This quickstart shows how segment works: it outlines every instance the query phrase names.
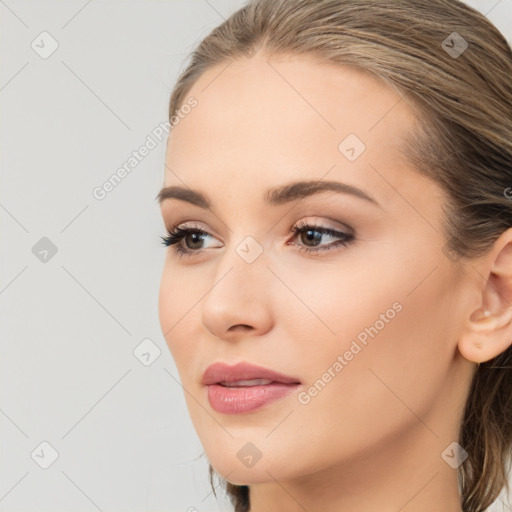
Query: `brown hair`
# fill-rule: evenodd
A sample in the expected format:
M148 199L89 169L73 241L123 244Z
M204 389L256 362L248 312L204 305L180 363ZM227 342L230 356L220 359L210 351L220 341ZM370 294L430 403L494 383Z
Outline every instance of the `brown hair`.
M415 169L440 184L447 193L444 215L445 254L458 270L460 260L484 255L503 231L512 226L512 203L507 192L512 185L512 51L504 37L484 15L457 0L252 0L217 27L198 45L187 68L182 72L171 94L169 113L171 118L179 110L192 86L204 71L215 65L250 56L258 49L263 49L267 55L312 55L323 61L355 66L378 77L405 98L416 112L417 127L404 142L404 152ZM493 503L504 488L509 491L507 475L512 443L512 346L495 358L479 365L474 376L460 431L459 441L469 456L458 470L461 504L464 512L482 512ZM236 512L250 511L250 487L224 483ZM212 477L214 469L209 465L210 482L215 493Z

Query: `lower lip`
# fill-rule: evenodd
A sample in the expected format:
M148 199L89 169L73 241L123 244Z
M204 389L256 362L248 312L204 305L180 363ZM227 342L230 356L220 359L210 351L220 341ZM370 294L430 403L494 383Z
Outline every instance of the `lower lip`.
M217 384L208 386L208 399L211 406L216 412L227 414L239 414L253 411L272 401L286 396L298 388L300 384L294 384L272 383L273 384L241 387L228 387Z

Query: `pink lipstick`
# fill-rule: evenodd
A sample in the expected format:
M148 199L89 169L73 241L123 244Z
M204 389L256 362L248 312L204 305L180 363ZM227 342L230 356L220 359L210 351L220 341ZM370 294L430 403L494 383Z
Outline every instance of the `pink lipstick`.
M208 387L208 399L211 406L217 412L227 414L236 414L254 411L270 402L286 396L297 389L301 384L299 379L282 374L269 369L242 362L232 366L222 363L216 363L208 367L203 375L202 384Z

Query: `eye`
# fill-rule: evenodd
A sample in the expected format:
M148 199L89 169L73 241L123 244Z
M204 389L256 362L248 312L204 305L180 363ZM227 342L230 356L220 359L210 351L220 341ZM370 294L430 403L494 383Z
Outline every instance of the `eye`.
M182 228L175 226L172 230L168 232L167 236L161 236L162 242L164 246L168 247L173 246L173 251L181 257L186 254L191 255L198 252L205 247L196 247L195 244L201 244L207 236L211 236L206 232L198 228ZM191 240L191 247L184 247L182 242Z
M289 231L301 240L306 246L294 243L289 244L298 246L299 250L317 254L321 251L332 250L341 247L347 246L355 240L355 235L351 232L344 232L325 227L310 224L303 222L291 227ZM174 227L165 237L161 236L163 245L167 247L173 246L173 251L181 257L185 255L191 256L205 248L201 246L205 239L212 236L200 228L186 227L187 228ZM339 239L338 241L327 245L317 245L325 236Z
M290 228L290 232L299 235L299 239L304 242L306 246L299 245L299 250L303 250L309 253L313 253L317 254L321 251L332 250L341 247L347 246L355 240L355 235L351 232L344 232L325 227L309 224L306 222L302 222ZM321 241L324 236L341 239L336 242L322 246L309 246L310 243L315 244Z

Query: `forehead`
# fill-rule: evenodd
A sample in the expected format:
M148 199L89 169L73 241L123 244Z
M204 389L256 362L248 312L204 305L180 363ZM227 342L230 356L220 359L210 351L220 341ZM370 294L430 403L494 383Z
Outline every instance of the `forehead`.
M357 68L322 62L309 56L268 58L260 52L254 58L222 63L206 71L196 82L185 99L194 97L198 104L173 128L168 141L167 165L174 173L166 171L165 184L181 184L175 175L185 177L195 185L214 180L219 187L237 182L241 185L264 183L270 187L295 179L319 179L329 172L329 178L361 185L375 183L375 171L370 165L381 167L384 161L390 172L399 172L405 166L400 149L404 134L411 130L414 119L412 111L406 101L374 76ZM346 144L355 143L359 157L351 162L344 153Z

